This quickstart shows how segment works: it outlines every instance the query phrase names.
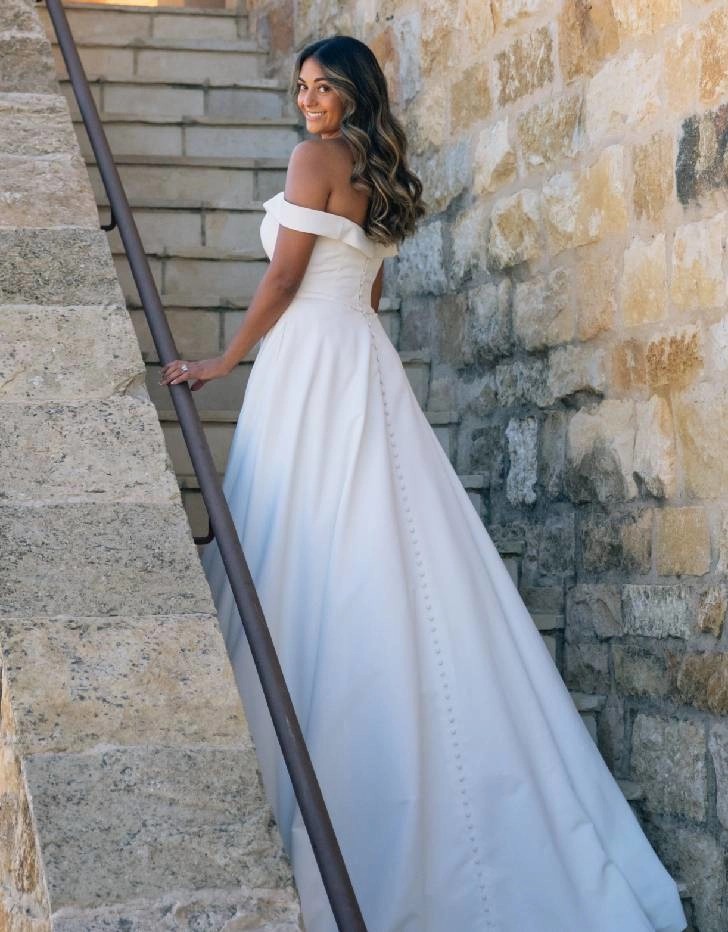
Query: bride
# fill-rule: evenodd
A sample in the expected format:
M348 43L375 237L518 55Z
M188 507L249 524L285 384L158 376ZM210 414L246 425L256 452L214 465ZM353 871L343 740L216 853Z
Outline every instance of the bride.
M297 101L312 135L291 154L284 190L266 202L260 237L270 262L242 324L222 356L197 362L174 360L162 370L165 385L190 381L193 391L226 374L261 340L248 381L223 486L369 932L680 932L687 926L675 883L661 864L585 726L505 566L422 411L376 312L382 288L382 263L415 228L424 211L419 180L406 166L406 135L390 109L385 78L370 48L352 37L335 36L304 47L294 66ZM336 928L267 710L215 542L202 559L258 756L264 786L292 864L307 932L331 932Z

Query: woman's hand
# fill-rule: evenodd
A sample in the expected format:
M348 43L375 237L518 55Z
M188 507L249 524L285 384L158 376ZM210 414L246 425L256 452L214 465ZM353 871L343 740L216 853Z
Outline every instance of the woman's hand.
M232 369L222 356L198 361L173 360L161 369L160 385L175 385L187 381L192 383L190 387L192 391L200 390L208 381L228 375Z

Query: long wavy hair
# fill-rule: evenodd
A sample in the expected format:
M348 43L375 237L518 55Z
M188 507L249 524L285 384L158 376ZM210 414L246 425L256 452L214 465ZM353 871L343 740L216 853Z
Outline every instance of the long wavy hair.
M407 140L402 124L391 112L386 80L377 59L366 44L350 36L339 34L307 44L298 54L293 69L291 92L295 99L301 67L308 58L313 58L322 68L326 77L341 98L343 105L341 131L354 155L354 163L350 181L354 188L370 193L368 213L363 226L366 234L375 241L385 244L399 242L414 232L417 221L427 210L421 196L423 187L420 179L406 166Z

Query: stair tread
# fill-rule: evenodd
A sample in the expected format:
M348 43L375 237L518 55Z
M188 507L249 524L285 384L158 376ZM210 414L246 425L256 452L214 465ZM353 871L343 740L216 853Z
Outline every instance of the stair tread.
M298 116L266 117L248 117L204 116L186 115L182 116L157 114L135 114L120 112L109 112L105 111L98 113L103 123L140 123L154 125L190 125L236 127L299 127L301 122ZM73 114L72 121L80 125L83 121L79 114Z
M262 247L243 250L228 250L205 246L194 247L167 249L160 252L153 249L145 250L147 257L157 259L179 259L226 262L255 262L268 259ZM111 250L113 255L122 256L126 254L121 245L114 245Z
M125 13L161 15L189 15L207 17L239 18L243 19L247 18L247 12L235 10L210 8L164 7L141 5L109 4L96 4L84 2L74 2L70 1L63 4L65 10L81 11L92 13L101 13L109 11ZM45 3L40 4L45 8Z
M193 79L189 82L178 80L164 80L157 77L149 77L137 75L126 77L97 74L87 74L87 78L90 84L98 84L142 86L156 86L166 88L181 88L188 89L196 87L205 88L208 84ZM239 89L244 90L261 90L276 91L287 95L287 86L276 78L248 78L235 81L228 81L223 84L216 82L214 86L215 90ZM61 84L70 84L70 78L62 77L58 79Z
M165 293L160 295L164 307L175 308L203 309L208 308L222 309L228 311L239 311L246 310L249 305L249 300L237 301L229 296L222 296L206 294L193 294L186 293ZM380 302L379 313L391 313L399 310L399 299L382 298ZM126 302L129 310L141 310L141 305L135 302Z
M221 409L213 410L207 410L203 408L198 408L198 413L201 421L204 423L227 424L236 423L239 416L239 410L225 410ZM174 409L160 409L157 411L160 422L176 423L180 420ZM473 476L470 474L464 474L470 481L470 488L481 488L483 476ZM427 417L428 413L425 409L424 413ZM478 485L478 479L482 481Z
M169 167L201 167L217 169L272 169L277 170L286 169L288 165L288 158L264 157L233 158L213 156L178 156L123 154L114 154L114 160L117 165L145 165ZM88 156L85 161L87 165L95 165L95 160Z
M88 37L77 40L76 44L79 49L90 48L124 48L142 50L209 52L237 54L242 52L248 54L267 55L267 51L259 46L256 40L247 38L229 39L202 38L194 39L184 38L140 37L132 38L120 36L107 36L103 37ZM57 45L57 39L50 44Z
M187 491L199 491L199 482L196 475L192 474L177 474L176 478L180 489ZM468 474L461 474L457 473L458 477L465 486L465 481L471 478ZM222 475L220 475L220 479L222 479Z

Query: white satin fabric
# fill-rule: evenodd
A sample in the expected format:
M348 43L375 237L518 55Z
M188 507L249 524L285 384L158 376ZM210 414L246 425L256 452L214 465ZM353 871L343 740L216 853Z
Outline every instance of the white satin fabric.
M303 282L293 302L263 338L248 383L227 467L224 488L369 932L681 932L687 925L675 884L661 864L583 723L499 555L413 394L399 357L367 299L382 258L397 251L371 242L357 223L286 202L282 192L266 202L260 238L271 257L279 224L319 235ZM215 543L202 556L260 763L263 782L293 866L307 932L336 930Z

